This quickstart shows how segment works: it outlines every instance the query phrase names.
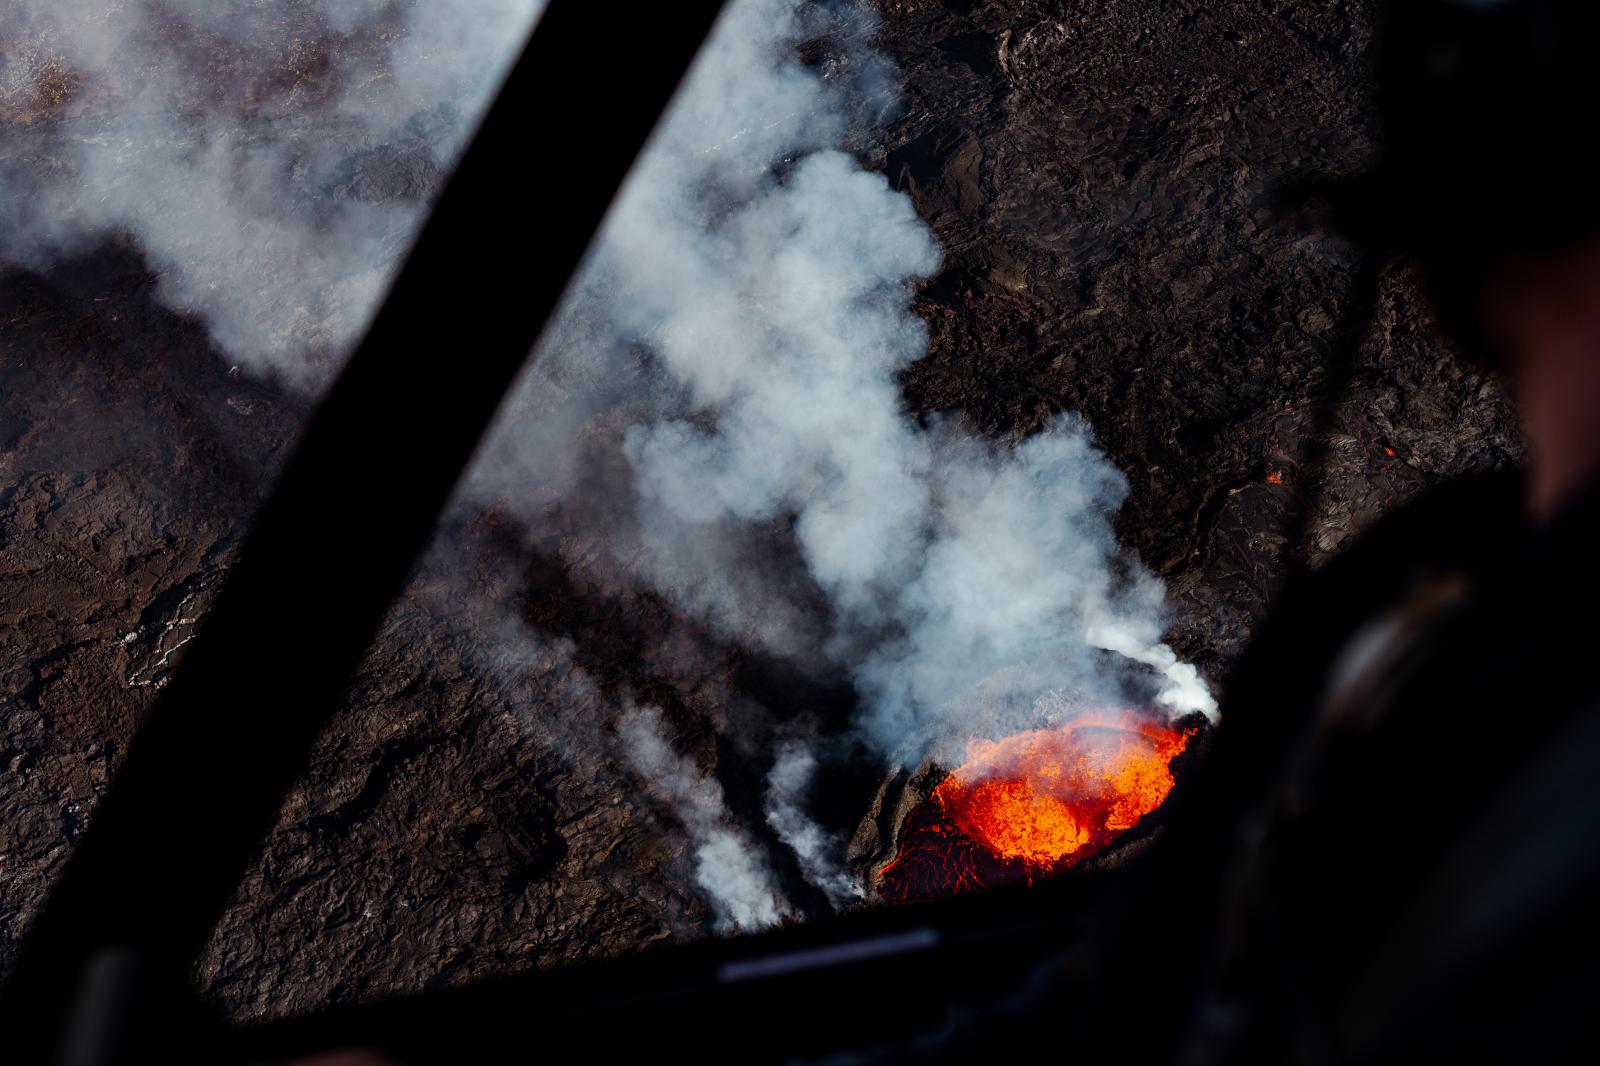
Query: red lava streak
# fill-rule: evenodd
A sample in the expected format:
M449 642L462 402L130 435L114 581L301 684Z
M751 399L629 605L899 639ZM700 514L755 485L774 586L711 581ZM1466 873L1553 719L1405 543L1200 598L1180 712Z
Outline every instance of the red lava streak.
M1130 711L1090 712L1059 728L1023 732L997 741L969 740L967 762L947 777L905 820L896 859L881 872L878 890L887 901L903 901L978 890L1057 874L1100 851L1162 803L1174 785L1169 763L1186 748L1190 735Z

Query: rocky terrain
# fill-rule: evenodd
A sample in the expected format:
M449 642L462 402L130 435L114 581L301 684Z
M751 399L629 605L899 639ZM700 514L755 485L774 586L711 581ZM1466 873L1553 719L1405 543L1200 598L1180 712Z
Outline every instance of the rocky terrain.
M880 45L898 66L905 106L887 128L860 132L857 153L910 195L947 253L943 268L916 297L932 351L903 377L907 402L918 415L960 414L999 438L1020 439L1060 412L1079 412L1132 487L1116 532L1169 585L1173 647L1219 682L1267 608L1280 573L1279 518L1307 484L1293 461L1320 412L1309 407L1351 292L1357 256L1339 241L1274 218L1268 195L1284 179L1359 169L1371 148L1364 65L1369 5L1353 0L879 1ZM711 931L668 812L623 783L604 742L606 710L626 695L660 704L677 748L715 771L733 811L764 839L754 739L719 729L744 699L820 719L824 731L843 729L854 695L837 679L807 677L681 617L660 597L603 580L607 557L586 502L563 502L532 523L494 506L458 507L387 625L197 970L200 988L227 1015L253 1018L613 954ZM164 308L139 248L112 240L45 267L0 266L0 968L83 827L131 732L201 614L307 408L299 394L231 368L201 324ZM1434 336L1412 278L1397 268L1384 275L1352 390L1339 401L1313 555L1334 551L1389 508L1462 471L1512 462L1519 451L1508 406L1492 383L1452 362ZM352 163L352 187L414 195L404 152ZM879 783L863 771L819 815L832 829L852 829ZM0 151L20 151L62 114L4 115ZM808 913L827 909L792 867L777 874ZM616 452L592 448L598 474Z

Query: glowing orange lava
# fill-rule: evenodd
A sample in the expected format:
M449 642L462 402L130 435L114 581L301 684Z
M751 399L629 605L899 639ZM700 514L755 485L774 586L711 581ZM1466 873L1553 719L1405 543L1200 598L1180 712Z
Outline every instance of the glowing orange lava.
M1128 710L1085 713L1061 727L1014 734L999 741L969 740L967 761L935 788L930 802L914 810L903 827L897 857L880 875L879 894L892 901L969 891L1060 872L1101 850L1163 803L1175 783L1169 763L1186 748L1192 731L1179 730Z
M1164 802L1174 783L1169 764L1184 749L1189 735L1127 711L1085 715L1062 727L1017 734L998 742L970 740L967 762L936 788L934 796L958 828L1001 858L1019 860L1036 869L1052 868L1085 849L1097 850Z

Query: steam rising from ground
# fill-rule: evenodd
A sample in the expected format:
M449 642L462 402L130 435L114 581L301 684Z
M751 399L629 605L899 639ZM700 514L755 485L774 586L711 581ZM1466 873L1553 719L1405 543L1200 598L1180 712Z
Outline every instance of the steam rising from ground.
M661 716L657 708L647 706L626 708L616 727L628 760L654 797L671 806L689 833L693 849L695 877L716 909L719 925L724 931L757 929L773 924L789 913L789 906L774 887L769 870L749 839L732 826L720 785L671 749L663 738Z
M538 411L538 420L505 419L473 475L470 495L492 497L537 527L543 504L580 495L613 500L603 533L626 581L646 583L719 631L820 672L850 676L864 700L859 732L887 761L958 756L968 737L1039 728L1074 704L1148 705L1213 714L1216 707L1196 672L1162 644L1162 585L1116 545L1109 519L1127 492L1122 477L1069 416L1021 443L984 440L953 418L925 426L906 414L896 375L925 353L925 328L908 306L914 287L939 269L940 250L908 199L841 149L893 105L891 72L870 48L871 16L858 5L735 0L613 213L512 410ZM204 317L221 349L245 366L314 388L355 336L405 245L433 185L540 5L539 0L312 0L221 9L192 0L135 0L107 7L84 0L23 0L0 11L0 114L55 113L58 122L28 126L23 148L0 149L0 255L40 262L113 230L130 232L160 272L163 298ZM769 925L790 911L756 845L728 813L722 787L671 748L654 707L626 708L616 729L627 764L684 825L699 881L727 929ZM764 815L806 874L837 904L860 891L836 866L836 847L805 812L816 756L793 739L774 752ZM586 482L572 462L574 438L609 418L633 484ZM779 560L754 531L784 529L793 551Z
M908 307L913 287L940 267L939 249L907 198L840 150L852 122L891 106L883 69L868 47L871 23L858 7L798 8L784 0L747 0L734 6L663 130L625 190L542 364L546 382L571 382L574 364L595 360L654 382L647 405L633 404L623 444L636 490L636 523L611 531L634 574L736 638L853 678L865 701L859 729L877 750L913 765L931 751L957 761L968 737L1035 729L1082 705L1163 705L1175 714L1216 709L1198 674L1161 643L1163 588L1115 543L1109 520L1126 493L1124 480L1071 417L1012 447L982 439L952 420L924 428L905 413L896 375L926 351L925 328ZM837 864L836 846L806 814L806 792L817 761L804 745L789 740L774 754L765 814L806 875L837 904L860 892ZM826 606L824 619L797 619L777 559L752 548L752 529L788 525L807 579ZM819 71L797 62L798 41L826 38L831 58ZM697 841L705 836L708 803L684 818Z
M831 839L806 813L807 803L818 769L816 758L805 744L798 740L788 740L779 745L769 778L766 814L768 822L778 834L780 840L794 852L804 875L823 892L833 905L841 906L864 895L862 885L843 870L838 855L838 842Z
M391 275L433 191L544 0L314 0L213 4L200 0L10 0L0 8L0 120L8 129L0 150L0 256L39 264L120 231L131 235L159 273L161 295L171 306L201 316L230 360L305 388L319 387L358 333Z
M797 655L789 633L761 624L774 596L769 565L740 550L752 524L789 522L807 573L829 606L821 653L850 670L869 700L863 729L886 753L968 735L979 712L1018 728L1028 727L1037 695L1055 687L1111 702L1159 702L1178 712L1213 709L1199 676L1161 644L1162 590L1158 581L1118 550L1108 520L1126 493L1123 480L1071 418L1012 448L979 438L953 421L925 429L905 413L895 376L925 352L925 330L908 305L913 286L939 268L939 249L907 198L838 150L851 118L887 107L881 65L864 49L869 27L858 8L800 14L782 0L736 3L667 125L624 193L567 316L571 335L549 356L558 367L568 353L649 351L657 401L625 434L640 510L638 571L691 609ZM824 75L794 59L796 42L829 34L836 70L867 71L863 76Z

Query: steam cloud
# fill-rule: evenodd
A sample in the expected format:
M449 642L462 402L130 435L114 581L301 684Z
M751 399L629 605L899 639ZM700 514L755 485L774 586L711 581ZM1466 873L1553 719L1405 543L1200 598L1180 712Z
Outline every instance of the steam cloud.
M219 347L242 366L310 390L321 385L361 329L421 217L422 211L544 0L304 0L289 3L211 4L201 0L10 0L0 8L0 117L9 127L0 152L0 255L15 262L40 265L114 233L131 234L158 273L161 297L171 306L201 316ZM44 113L58 116L51 122L25 122Z
M1072 417L1021 443L984 440L953 419L922 426L905 414L896 376L926 351L925 328L908 307L913 286L939 269L940 250L907 198L847 154L854 138L894 106L893 77L871 47L872 17L854 3L735 0L625 190L510 411L539 417L503 419L470 479L469 495L494 498L537 524L543 504L582 492L621 494L602 532L627 573L741 642L852 678L863 699L860 734L889 760L956 752L968 737L1036 728L1082 703L1161 704L1174 714L1216 711L1204 682L1163 643L1162 584L1116 545L1109 520L1127 492L1124 480ZM433 186L540 6L539 0L330 0L218 9L195 0L137 0L105 10L88 0L22 0L0 11L0 116L36 109L62 83L84 104L0 151L0 255L40 263L112 231L131 233L160 272L163 299L203 316L220 348L249 369L315 389L358 331L409 238ZM755 929L789 913L762 854L729 817L720 785L670 749L654 707L628 707L617 726L627 764L684 823L701 883L725 928ZM809 877L837 904L859 894L804 806L817 759L793 739L774 752L764 814ZM604 419L617 420L632 486L583 484L573 440ZM800 573L768 549L772 528L788 528ZM797 44L823 40L822 60L802 63Z
M721 787L713 778L703 775L670 748L663 738L660 710L645 706L626 708L616 727L628 760L655 798L670 805L690 835L695 861L695 877L717 910L719 927L724 931L751 930L771 926L791 911L772 883L771 875L748 838L733 825L725 806Z
M573 384L586 364L654 387L630 398L624 448L634 478L636 521L609 534L635 575L734 637L850 673L864 698L861 732L885 756L914 763L933 751L953 758L969 738L1052 724L1085 704L1163 705L1173 714L1216 711L1200 675L1163 644L1162 584L1118 547L1108 521L1125 496L1125 481L1071 417L1013 448L977 437L953 419L924 429L905 414L895 376L926 351L925 328L908 308L912 286L938 269L941 254L907 198L844 152L852 125L891 107L890 80L868 46L872 24L860 7L800 8L785 0L746 0L735 5L617 205L538 371L566 397L566 418L579 418L608 401ZM774 752L765 808L768 820L810 879L837 905L859 894L804 805L815 756L791 740ZM786 523L809 581L827 604L824 620L797 609L781 563L762 551L752 531ZM822 36L833 58L819 71L798 62L795 43Z
M797 740L788 740L778 747L773 767L769 776L765 816L781 841L794 852L804 876L822 891L833 905L841 906L864 896L863 886L843 870L837 854L837 844L806 813L808 794L817 772L817 760L805 744Z
M1116 545L1108 520L1127 491L1123 480L1070 417L1011 449L975 436L953 421L923 429L903 412L895 376L926 351L925 329L908 307L911 288L940 264L936 243L905 197L840 150L853 120L891 105L882 65L865 46L872 26L858 7L799 8L783 0L736 3L616 208L547 358L556 375L570 354L651 352L652 405L635 411L625 444L638 498L637 550L626 553L641 576L706 618L787 654L821 653L848 668L869 701L862 728L885 752L914 751L972 732L976 714L1016 728L1028 726L1038 694L1059 687L1092 699L1162 703L1176 713L1215 710L1199 675L1162 644L1162 587ZM789 521L808 576L827 598L828 618L820 639L787 612L769 561L747 549L751 526ZM837 59L820 73L795 59L795 42L826 35Z

